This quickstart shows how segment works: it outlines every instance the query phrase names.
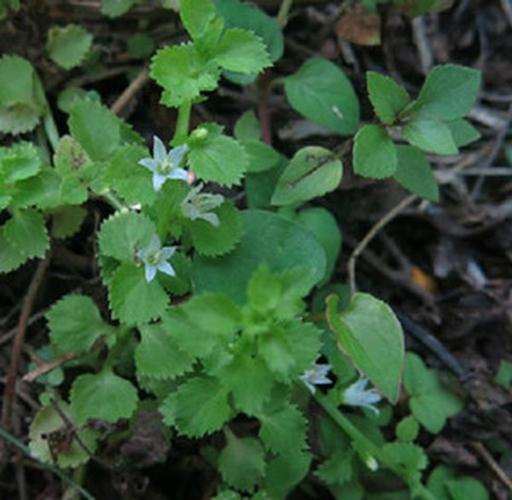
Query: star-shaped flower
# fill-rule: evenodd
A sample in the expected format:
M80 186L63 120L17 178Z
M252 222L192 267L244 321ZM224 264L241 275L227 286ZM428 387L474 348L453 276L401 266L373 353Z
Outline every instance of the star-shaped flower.
M314 394L316 390L315 385L327 385L333 383L327 376L331 369L331 365L327 364L320 364L314 363L312 367L304 372L304 374L299 377L302 382L306 385L312 394Z
M149 170L153 173L153 187L155 191L159 191L164 183L168 179L175 179L187 181L188 177L188 172L184 169L180 167L183 161L184 157L188 150L188 145L182 145L171 149L167 152L164 143L156 136L153 137L153 157L141 159L138 163Z
M361 377L356 382L352 384L347 388L345 390L342 397L342 404L353 406L358 406L366 408L378 415L380 411L373 405L379 402L383 397L378 393L376 389L366 389L368 382L367 378Z
M136 255L144 263L145 271L145 278L148 283L152 281L158 271L162 272L170 276L175 276L176 274L172 266L168 261L177 249L175 246L167 247L161 247L161 243L159 237L155 234L152 238L147 247L138 251Z
M191 189L181 204L182 211L185 216L191 220L202 219L208 222L214 226L218 226L220 223L219 217L211 211L220 206L224 201L224 197L218 194L200 193L200 192L203 187L202 183L196 187Z

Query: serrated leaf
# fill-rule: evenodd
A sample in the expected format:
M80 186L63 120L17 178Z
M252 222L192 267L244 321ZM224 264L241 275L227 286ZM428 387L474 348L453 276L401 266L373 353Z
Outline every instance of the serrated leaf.
M84 374L76 378L71 388L70 395L71 409L79 424L85 423L89 419L95 419L114 422L122 418L130 418L136 409L138 398L136 388L127 380L116 375L111 370L104 370L96 374Z
M109 160L113 152L121 140L121 132L119 119L107 108L99 103L86 100L83 100L74 105L69 116L68 124L72 135L80 144L92 160Z
M0 148L0 182L7 184L12 184L18 181L30 178L37 174L40 170L43 162L41 155L37 148L32 143L24 142L19 142L8 148Z
M414 147L400 145L396 146L398 161L397 169L393 176L404 188L416 194L421 197L434 202L439 202L439 188L431 167L426 157L423 152Z
M367 74L367 88L369 97L376 114L383 123L390 125L396 120L397 116L407 105L411 100L406 90L400 85L390 78L370 70Z
M152 174L138 163L141 159L149 157L146 148L138 145L131 144L120 147L114 154L105 173L105 182L130 205L139 203L145 206L151 205L156 200L156 194L152 186Z
M415 477L419 477L420 472L426 468L428 464L428 459L422 448L411 443L392 442L392 443L385 443L381 450L386 457L387 461L402 470L408 479L412 479Z
M481 76L479 71L469 68L452 64L447 64L434 67L427 77L417 99L410 108L410 112L420 111L440 120L454 120L462 117L468 113L477 95L480 86Z
M292 453L280 454L268 461L265 473L264 486L270 493L272 498L287 498L292 489L297 485L307 476L312 460L312 453L295 451Z
M260 72L265 68L271 65L268 53L262 40L254 34L248 31L237 28L232 28L225 31L218 45L215 49L215 60L223 69L244 74L256 74Z
M321 331L314 324L308 323L303 323L298 320L294 320L289 323L287 327L287 337L295 363L293 367L292 376L298 377L311 367L320 354L320 350L322 345L321 338Z
M444 123L437 119L424 115L416 115L403 127L402 132L403 137L412 145L417 147L424 151L436 154L445 155L452 155L458 153L458 148L453 138L449 127Z
M196 377L188 380L179 387L174 400L176 405L174 410L176 426L181 433L190 437L200 437L211 433L220 429L229 418L231 414L231 410L228 400L228 390L217 380L207 377Z
M59 93L57 100L57 106L63 113L69 114L76 103L80 102L82 100L86 100L101 103L101 98L99 94L94 90L86 90L80 87L69 86L71 87L66 87L63 91Z
M339 314L336 307L338 300L336 296L330 296L327 300L327 317L331 330L335 333L340 350L349 356L355 366L392 402L396 402L398 398L404 361L404 341L401 325L388 305L368 294L357 293L352 296L349 306Z
M160 50L153 56L150 73L152 78L164 88L161 101L164 105L177 107L184 102L196 99L202 91L215 90L220 74L216 64L206 63L202 60L194 46L190 43L177 46L166 47Z
M235 488L244 491L250 491L256 486L263 477L265 468L264 451L260 441L254 438L237 438L231 431L227 430L226 433L227 444L220 453L218 461L218 467L223 477L224 481Z
M194 359L181 349L176 341L161 324L156 325L147 325L139 328L141 335L141 341L135 351L134 357L137 370L139 376L151 377L161 379L172 379L190 370L192 367Z
M49 240L44 218L40 212L30 209L25 210L18 210L14 212L12 217L3 225L3 235L12 247L16 249L26 259L37 257L42 258L49 247Z
M454 141L457 147L462 147L467 145L479 139L481 135L476 128L467 121L463 119L459 119L455 120L446 122L446 124L449 128Z
M156 228L152 221L144 215L134 212L127 212L123 213L116 213L106 220L102 225L99 232L99 244L100 250L103 255L113 257L120 261L133 262L135 258L137 251L146 247L153 236L156 232Z
M216 256L224 254L232 250L240 240L242 235L242 228L239 211L230 201L225 201L222 205L213 211L218 217L220 221L219 225L215 226L204 220L198 219L190 222L188 227L195 249L200 255L211 256Z
M315 146L308 146L298 151L283 172L277 183L271 202L274 205L289 205L304 202L323 195L337 188L341 180L343 171L342 162L327 149Z
M123 263L113 274L111 283L109 285L109 301L113 317L128 325L143 324L159 318L161 316L168 304L169 298L157 279L155 279L148 283L145 278L143 267L137 267L133 264L129 263Z
M30 439L29 446L31 454L37 459L45 463L53 463L53 457L50 448L48 436L63 430L67 424L53 405L48 405L41 408L37 413L31 423L29 434ZM71 439L69 448L58 452L57 459L57 464L64 469L68 467L75 468L89 461L90 457L90 453L94 453L97 446L97 433L91 429L83 428L85 429L78 429L77 434L81 443L87 447L88 452L80 445L77 439ZM59 409L65 416L73 425L75 419L70 410L69 406L63 402L57 402Z
M397 167L397 154L396 147L384 128L376 125L366 125L359 130L354 139L353 160L354 171L361 176L378 179L382 179L393 175Z
M73 24L69 24L64 27L53 26L48 33L48 38L46 46L50 59L63 68L68 70L80 64L91 47L93 38L91 34L81 26Z
M258 435L268 450L276 453L287 454L292 452L292 450L302 450L307 447L306 440L307 421L304 415L296 406L286 403L276 408L269 408L270 412L264 412L257 415L261 425Z
M191 143L188 158L191 168L200 179L207 181L212 181L223 185L230 186L234 184L239 184L243 174L247 171L249 160L243 146L234 139L225 135L209 134L207 138L203 141Z
M137 0L102 0L101 5L101 12L105 15L111 17L118 17L124 14L129 11L132 6L136 4Z
M350 448L347 450L340 449L334 453L319 466L315 471L315 475L328 485L342 485L351 480L353 473L352 460L353 456L353 452Z
M307 60L297 72L285 79L285 91L288 101L295 110L310 120L321 125L331 131L343 135L349 135L355 132L359 119L359 102L350 81L339 67L327 60L315 57Z
M87 214L87 210L78 206L64 206L52 212L52 218L51 233L53 237L63 239L74 235L80 228Z
M6 239L4 232L4 228L3 225L0 229L0 272L4 273L12 271L16 269L28 260L10 241Z
M181 0L179 13L182 22L185 28L192 38L197 38L204 34L204 33L215 14L215 8L214 3L210 0Z
M102 337L110 337L115 335L115 329L103 321L96 305L90 297L82 295L68 295L53 305L46 315L50 331L50 340L59 352L66 353L70 352L78 354L84 353L91 349L97 340Z
M7 134L11 134L16 135L28 132L34 129L39 122L41 114L40 112L33 108L19 104L16 104L9 107L0 107L0 132Z
M419 431L419 426L418 422L412 415L408 415L401 420L397 425L395 431L397 438L401 441L405 442L409 442L413 441L417 438Z

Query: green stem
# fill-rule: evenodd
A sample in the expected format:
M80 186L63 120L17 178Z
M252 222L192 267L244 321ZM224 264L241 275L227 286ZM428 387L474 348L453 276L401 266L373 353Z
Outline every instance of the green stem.
M100 196L106 201L114 208L119 211L122 211L128 208L110 191L107 191Z
M364 444L364 446L376 460L399 476L407 483L409 483L403 475L402 471L393 464L389 462L382 450L366 437L348 418L343 415L333 403L331 403L327 397L317 391L313 396L316 401L341 429L354 440ZM420 483L414 485L417 492L424 500L436 500L432 494Z
M191 101L187 101L182 103L178 111L178 115L175 132L172 142L173 145L179 145L185 142L185 141L188 136L189 125L190 121L191 109L192 106Z
M293 3L293 0L282 0L279 11L277 16L277 20L278 24L282 27L285 27L288 21L289 12Z
M60 138L53 116L49 108L48 108L44 117L43 122L45 131L48 139L51 145L53 150L56 151Z

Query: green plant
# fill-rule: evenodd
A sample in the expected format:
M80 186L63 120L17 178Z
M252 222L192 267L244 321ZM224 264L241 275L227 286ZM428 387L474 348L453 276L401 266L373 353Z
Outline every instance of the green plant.
M402 327L389 306L367 293L354 293L345 300L327 292L342 243L339 229L330 211L306 203L338 188L343 176L343 155L353 136L353 168L358 175L378 179L392 177L409 190L431 201L438 200L438 188L425 153L454 154L479 135L464 118L478 93L479 72L452 64L435 67L415 100L394 80L371 71L367 76L368 94L378 120L360 126L359 99L342 69L322 58L309 59L297 72L281 79L288 102L298 113L348 140L335 152L319 146L304 146L289 159L261 140L255 113L245 113L236 124L234 138L217 123L202 123L190 132L191 109L217 88L221 77L248 84L282 55L282 34L273 19L255 8L230 1L181 0L180 17L191 41L159 49L151 60L150 76L162 87L161 104L178 109L171 147L154 136L152 156L140 136L89 93L72 88L59 102L68 115L69 135L58 136L39 78L28 60L6 55L0 61L0 130L15 135L35 129L41 122L54 154L43 143L18 142L0 149L1 207L7 216L0 229L0 271L11 272L30 259L44 257L53 239L73 236L88 214L83 204L93 196L110 204L112 213L102 222L97 235L99 273L108 293L109 316L103 315L90 297L80 294L66 295L48 311L49 343L44 352L48 360L65 356L64 377L40 380L46 387L40 398L43 406L31 424L31 451L37 458L69 468L85 464L105 446L105 437L92 425L96 420L112 423L125 418L133 428L141 411L158 411L166 427L165 440L177 435L199 440L204 457L221 475L217 498L240 498L243 491L257 498L283 498L311 472L338 498L362 498L367 481L386 483L387 475L399 475L404 485L392 494L432 499L436 488L445 488L454 499L468 481L451 478L432 487L421 482L429 459L416 441L420 425L436 434L461 404L412 353L405 357ZM50 58L65 69L78 65L91 47L91 37L78 26L52 29L47 48ZM386 441L382 429L400 394L403 367L411 415L399 422L396 440ZM241 211L227 195L211 192L211 186L238 187L244 181L248 208ZM54 448L51 438L71 424L76 434L68 447ZM106 15L119 15L135 2L102 2ZM308 302L311 294L328 298L315 312ZM245 8L257 13L255 18L244 17ZM111 441L123 439L112 430ZM322 321L314 321L313 313L321 313ZM313 403L323 410L310 412Z

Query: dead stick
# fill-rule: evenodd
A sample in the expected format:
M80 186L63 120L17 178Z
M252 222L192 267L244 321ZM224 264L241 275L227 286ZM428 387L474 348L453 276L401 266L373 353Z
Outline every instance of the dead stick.
M496 475L505 485L512 492L512 480L499 465L491 454L485 447L482 443L478 442L473 442L471 446L475 449L482 459L486 462Z
M18 366L23 348L28 321L30 317L34 302L38 291L42 283L45 274L50 262L48 254L38 265L24 300L18 323L18 328L14 340L11 352L9 369L7 373L5 386L3 396L2 423L5 430L9 431L11 427L13 403L16 392L16 383Z
M147 68L144 68L137 76L128 86L115 101L110 108L113 113L118 114L122 111L129 102L142 88L149 80L149 73Z
M45 362L33 370L29 372L23 376L22 381L31 383L32 382L39 377L49 372L71 360L76 358L78 356L74 353L67 353L60 357L47 362Z

